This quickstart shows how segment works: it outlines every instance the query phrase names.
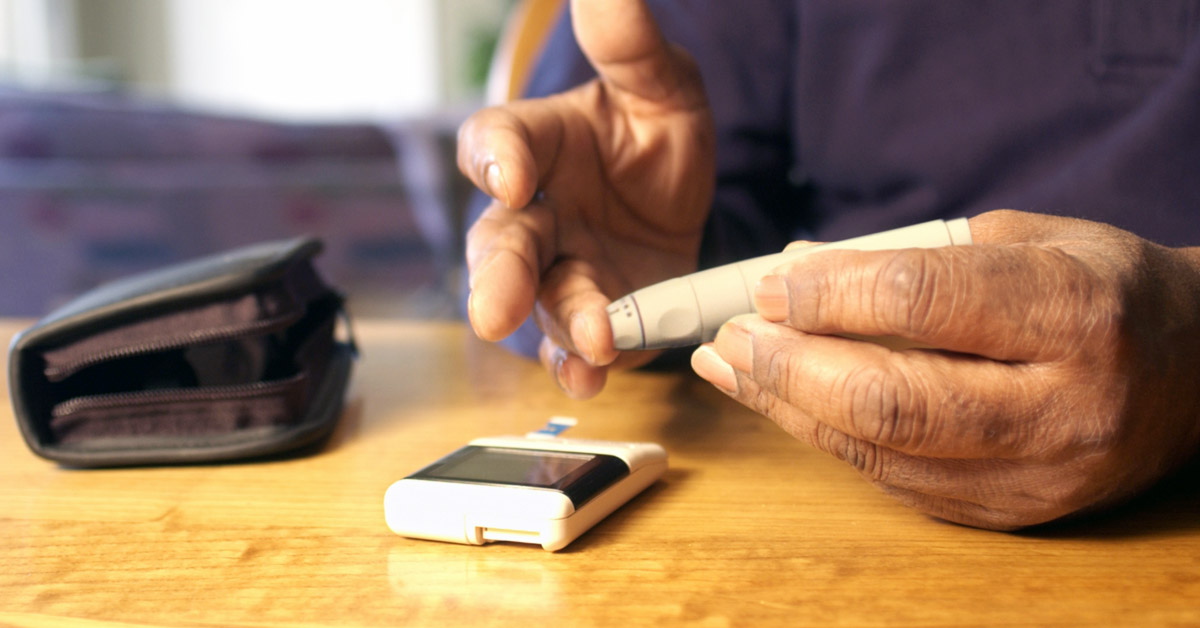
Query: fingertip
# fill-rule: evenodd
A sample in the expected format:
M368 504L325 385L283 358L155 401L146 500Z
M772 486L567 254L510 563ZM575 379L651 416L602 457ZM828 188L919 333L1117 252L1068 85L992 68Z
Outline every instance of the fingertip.
M467 303L468 317L472 327L480 338L493 342L501 340L516 331L533 309L534 295L533 279L529 275L529 268L511 251L498 251L489 259L484 261L479 269L473 273L469 282L472 287Z
M591 398L599 394L605 385L607 376L607 368L591 366L579 356L571 353L559 346L548 337L543 337L538 351L540 360L547 370L558 387L572 399L583 400Z
M477 112L461 125L458 132L457 163L460 171L465 175L482 191L509 208L521 208L530 202L537 188L538 167L533 155L531 143L536 139L530 136L528 117L530 112L521 115L515 104L507 107L492 107Z
M533 202L537 194L539 185L539 167L528 145L522 145L520 150L512 155L504 163L501 170L508 199L512 208L523 208Z
M477 292L473 291L469 293L467 301L467 314L470 325L476 336L483 340L490 342L496 342L503 339L504 335L498 334L495 330L495 326L489 318L480 314L481 309L476 306Z
M537 191L537 167L532 157L524 147L518 148L510 147L485 166L482 176L487 194L509 209L522 209L532 202Z
M691 356L691 365L694 371L701 377L726 393L732 395L736 395L738 391L738 384L736 374L733 367L720 356L711 344L705 344L698 347Z
M511 196L503 171L498 162L491 162L485 169L483 177L488 194L508 207L512 207Z
M567 395L574 399L583 400L595 397L603 390L606 382L607 368L590 365L579 356L568 353L560 365L558 380L560 386Z
M591 366L607 366L617 359L618 353L613 344L611 328L606 316L598 315L594 312L581 311L572 315L569 326L569 331L572 342L582 358Z
M485 168L482 176L488 195L510 209L520 209L530 205L537 193L537 167L531 155L521 152L507 155L489 163Z

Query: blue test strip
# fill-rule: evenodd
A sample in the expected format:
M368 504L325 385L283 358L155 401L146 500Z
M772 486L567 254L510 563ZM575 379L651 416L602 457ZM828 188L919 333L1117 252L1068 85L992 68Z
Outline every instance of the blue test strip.
M537 430L526 435L529 437L556 437L577 424L577 420L572 417L553 416L545 426Z

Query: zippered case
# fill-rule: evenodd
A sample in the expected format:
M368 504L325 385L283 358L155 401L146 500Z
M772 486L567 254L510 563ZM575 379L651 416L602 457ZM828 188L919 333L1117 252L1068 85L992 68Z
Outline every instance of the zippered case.
M73 467L92 467L227 462L290 452L318 442L331 432L340 415L355 351L352 339L338 340L338 320L345 318L341 295L322 281L312 263L323 246L316 238L264 243L102 285L54 311L14 338L9 355L9 383L14 412L25 442L38 455Z

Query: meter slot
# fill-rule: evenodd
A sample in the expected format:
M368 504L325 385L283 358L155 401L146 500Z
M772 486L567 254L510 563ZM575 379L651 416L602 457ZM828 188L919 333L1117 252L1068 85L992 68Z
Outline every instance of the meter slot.
M477 534L487 542L504 541L540 544L540 534L534 531L498 528L477 527Z

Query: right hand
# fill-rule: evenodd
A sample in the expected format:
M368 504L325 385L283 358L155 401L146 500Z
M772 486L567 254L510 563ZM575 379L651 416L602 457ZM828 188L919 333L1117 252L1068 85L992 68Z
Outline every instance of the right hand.
M635 289L695 269L701 236L712 198L715 175L714 125L698 70L687 53L667 43L642 0L572 0L574 34L599 78L563 94L485 109L471 116L459 129L458 164L461 171L494 200L468 232L466 252L470 290L468 312L472 327L481 338L495 342L513 333L532 312L544 335L539 354L552 376L567 393L578 398L592 397L603 388L607 368L615 364L630 366L650 360L648 353L617 355L605 307L614 299Z

